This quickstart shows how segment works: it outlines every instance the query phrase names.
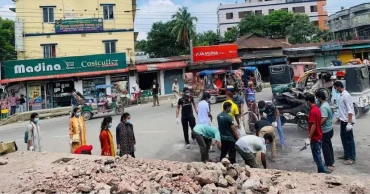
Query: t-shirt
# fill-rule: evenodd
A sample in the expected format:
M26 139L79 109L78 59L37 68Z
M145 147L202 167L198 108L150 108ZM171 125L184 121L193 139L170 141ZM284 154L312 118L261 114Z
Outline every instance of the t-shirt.
M270 126L271 126L270 122L266 120L260 120L256 122L255 125L255 130L256 128L259 132L263 127Z
M194 132L205 137L209 139L214 139L219 142L221 142L220 132L219 131L217 127L215 127L205 124L197 124L194 128Z
M264 111L260 111L261 116L264 112L267 116L276 116L276 108L271 102L267 102L265 108L265 110Z
M218 124L221 137L222 140L230 141L235 142L236 140L233 133L231 126L233 125L233 119L230 115L223 111L217 117Z
M21 105L25 103L26 102L24 98L21 97L19 100L19 102Z
M210 124L211 122L209 117L208 114L210 111L208 102L204 100L203 100L198 103L198 123L201 124Z
M316 142L321 141L322 137L322 133L321 122L322 116L319 108L315 105L313 105L310 111L308 120L309 124L309 130L308 128L309 134L311 129L311 128L314 123L316 125L316 129L315 132L311 138L311 142Z
M158 94L158 92L159 84L157 83L153 83L152 86L152 93L154 94Z
M243 151L249 153L255 153L261 151L262 153L266 153L266 147L264 138L259 137L252 135L248 135L240 138L236 143L237 146Z
M332 122L333 116L333 112L328 102L324 102L324 103L320 105L320 109L322 116L327 118L326 122L322 124L322 129L323 133L326 133L332 130L333 130Z
M229 115L233 117L234 119L235 117L235 115L239 115L239 111L238 107L234 102L230 100L226 100L226 101L222 103L222 111L224 111L223 108L224 103L226 102L230 102L232 104L231 108L231 112L230 110Z
M185 118L194 117L193 112L192 104L194 103L194 99L191 97L184 97L180 98L178 102L178 106L180 106L182 110L181 109L182 117L183 118Z
M18 97L12 96L11 95L8 99L10 103L10 106L16 106L17 105Z

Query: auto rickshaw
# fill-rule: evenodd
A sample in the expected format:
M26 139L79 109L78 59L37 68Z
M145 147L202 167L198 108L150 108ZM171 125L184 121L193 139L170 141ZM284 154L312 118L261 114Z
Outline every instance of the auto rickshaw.
M309 62L295 62L291 63L291 65L294 73L294 77L295 81L298 81L299 77L305 72L311 69L315 69L317 65L317 63Z
M293 71L291 67L291 66L285 64L283 65L274 65L269 67L269 71L270 83L273 95L280 94L284 92L289 91L290 88L293 88L294 82Z
M115 111L116 115L120 115L124 113L124 107L119 103L117 103L117 96L107 95L106 94L106 88L110 88L113 86L109 85L99 85L95 87L95 97L97 98L97 102L96 103L97 109L92 108L92 103L87 102L82 108L82 115L85 121L89 120L90 119L95 115L99 113L109 113ZM110 103L108 99L108 98L112 99Z
M210 101L213 104L220 100L222 100L226 99L226 93L227 91L232 89L237 88L242 90L244 87L241 79L242 73L240 70L204 70L198 73L204 80L204 92L208 92L211 96Z
M245 87L249 86L248 85L248 82L251 81L254 83L254 88L256 91L257 92L261 92L263 88L263 84L262 79L260 72L259 72L257 67L251 66L247 66L249 67L242 67L243 73L242 79Z

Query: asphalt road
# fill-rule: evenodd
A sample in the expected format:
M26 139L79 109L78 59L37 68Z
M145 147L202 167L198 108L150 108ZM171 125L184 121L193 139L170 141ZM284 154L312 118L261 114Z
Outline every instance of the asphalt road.
M175 117L175 108L170 108L171 100L161 101L161 106L152 108L151 104L147 104L130 107L125 110L132 115L131 121L134 125L134 129L137 142L137 150L135 154L139 158L162 159L188 162L200 160L199 146L193 144L189 150L185 149L181 124L177 125ZM298 129L296 125L287 125L283 127L287 146L283 150L278 142L277 162L268 162L268 168L280 169L293 171L316 172L316 167L310 149L300 152L298 151L304 146L304 140L307 136L307 131ZM344 174L364 176L370 176L370 155L366 153L370 146L370 130L365 126L370 122L366 121L369 117L366 115L358 119L354 130L357 149L357 161L355 165L349 166L345 166L340 161L336 161L336 169L333 174ZM68 117L60 117L40 121L41 129L43 150L49 152L69 152L68 135ZM23 142L24 133L27 123L12 124L0 127L0 141L9 141L16 140L18 146L21 151L25 150L26 146ZM100 148L99 135L101 122L106 115L95 115L92 120L86 122L87 128L87 138L88 144L94 145L93 154L100 155ZM336 156L342 155L342 147L339 135L339 126L334 127L335 132L333 142ZM268 88L257 94L257 100L271 100L271 90ZM212 105L212 110L214 117L221 111L221 103ZM115 127L119 122L120 116L110 114L113 118L113 128L112 133L115 134ZM218 150L210 155L211 159L218 161L219 154ZM239 163L243 162L237 154L237 159ZM217 126L217 121L214 120L212 125Z

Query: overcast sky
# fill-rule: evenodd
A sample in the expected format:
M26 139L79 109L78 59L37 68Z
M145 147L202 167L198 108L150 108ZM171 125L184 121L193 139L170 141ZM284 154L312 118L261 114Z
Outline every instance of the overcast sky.
M172 14L177 11L179 7L188 7L189 11L195 16L198 17L197 30L199 32L210 30L216 30L217 26L217 17L216 13L217 7L220 3L225 4L235 3L235 1L244 2L244 0L175 0L137 0L139 10L137 13L135 24L135 31L139 32L139 39L144 39L150 29L153 22L162 21L166 21L170 19ZM331 14L339 11L342 6L346 8L359 4L363 3L370 2L369 0L327 0L326 10ZM10 7L14 7L14 3L10 0L0 0L0 16L12 19L14 19L14 13L10 12L9 9Z

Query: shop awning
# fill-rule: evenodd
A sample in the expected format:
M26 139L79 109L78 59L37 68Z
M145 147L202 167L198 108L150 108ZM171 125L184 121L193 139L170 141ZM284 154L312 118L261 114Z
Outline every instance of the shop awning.
M0 80L0 84L4 84L17 82L30 81L46 80L53 79L67 78L76 77L95 76L111 74L125 73L128 72L128 68L124 68L126 69L112 70L101 71L89 72L74 73L66 74L55 75L45 76L38 76L32 77L18 78L6 79Z
M368 44L364 45L362 45L352 46L344 47L347 49L361 49L370 48L370 45Z
M187 66L186 62L182 61L177 61L179 62L168 62L164 63L150 64L142 64L136 66L138 72L144 72L151 71L164 70L175 69L184 68Z
M242 62L243 61L239 58L234 58L232 59L221 60L209 61L205 61L193 63L189 66L189 69L192 70L211 69L229 68L232 64L241 64Z

